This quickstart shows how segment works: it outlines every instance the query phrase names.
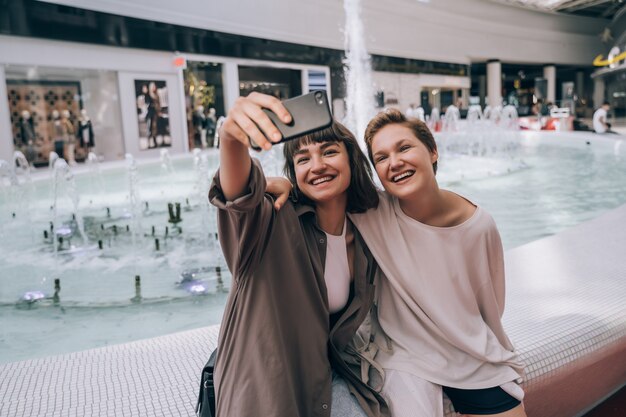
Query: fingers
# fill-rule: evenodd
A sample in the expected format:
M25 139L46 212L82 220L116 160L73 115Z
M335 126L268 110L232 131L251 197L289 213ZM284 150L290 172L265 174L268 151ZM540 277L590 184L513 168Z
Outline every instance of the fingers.
M283 192L277 197L275 202L274 205L277 211L279 211L281 207L285 204L288 198L289 198L290 192Z
M275 97L255 92L252 92L247 98L259 106L270 110L278 116L282 122L287 123L291 123L291 116L288 111L280 100Z
M237 125L245 137L245 144L249 146L248 139L249 138L260 147L266 150L271 149L272 145L258 127L255 121L246 111L250 111L252 110L244 108L240 110L232 112L229 115ZM240 140L241 135L236 138Z
M220 137L224 133L228 137L237 140L246 146L250 146L252 141L261 148L266 150L271 149L272 142L278 142L282 139L282 135L268 116L261 109L266 108L278 115L279 119L288 124L291 120L291 116L281 102L275 97L254 92L247 97L239 97L230 111L220 133Z
M268 177L266 185L266 192L270 194L275 197L274 207L275 207L277 211L284 205L289 197L291 191L293 186L290 181L284 178L280 177Z
M220 140L235 140L240 142L246 146L249 146L247 134L242 130L234 120L230 113L222 125L219 130L219 134Z

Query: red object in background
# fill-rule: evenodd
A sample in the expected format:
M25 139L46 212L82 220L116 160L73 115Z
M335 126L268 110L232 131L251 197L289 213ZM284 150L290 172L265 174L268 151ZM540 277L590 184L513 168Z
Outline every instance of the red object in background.
M558 126L560 122L560 120L555 118L550 118L552 117L548 118L545 124L542 129L543 130L558 130Z
M174 67L184 69L186 69L187 66L187 62L185 57L180 56L176 56L173 61L173 63Z

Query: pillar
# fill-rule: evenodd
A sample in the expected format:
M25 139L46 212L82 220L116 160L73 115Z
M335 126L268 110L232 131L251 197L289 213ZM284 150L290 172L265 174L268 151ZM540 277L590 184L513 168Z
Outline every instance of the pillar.
M576 94L579 100L584 98L585 94L585 75L584 71L580 70L576 72L575 84L575 88Z
M486 94L487 96L486 89L486 75L481 75L478 77L479 89L479 96L480 100L479 104L484 107L486 104Z
M225 108L227 113L233 107L235 102L240 95L239 76L239 72L237 63L233 61L228 61L223 64L223 71L222 75L223 79Z
M5 69L3 65L0 65L0 159L8 161L12 161L12 157L14 149L12 128L10 111L9 107L6 84Z
M502 79L501 62L498 60L491 60L487 62L487 104L491 106L498 106L502 104Z
M544 66L543 71L544 79L548 80L547 81L547 87L546 102L556 103L556 66L551 64Z
M594 82L593 103L595 109L599 108L603 103L605 99L605 83L604 79L600 77L595 77Z

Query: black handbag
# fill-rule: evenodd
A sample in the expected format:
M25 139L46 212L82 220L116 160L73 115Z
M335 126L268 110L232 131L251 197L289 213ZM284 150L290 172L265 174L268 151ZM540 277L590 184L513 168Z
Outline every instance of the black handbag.
M196 407L196 415L199 417L216 417L215 410L215 405L216 401L215 397L214 380L214 370L217 353L217 349L215 349L210 356L202 371L198 399Z

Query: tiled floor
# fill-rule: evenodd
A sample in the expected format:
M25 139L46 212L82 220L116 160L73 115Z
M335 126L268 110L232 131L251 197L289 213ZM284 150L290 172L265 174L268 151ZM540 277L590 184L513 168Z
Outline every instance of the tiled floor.
M540 240L507 252L507 303L504 321L509 334L527 365L526 387L530 393L534 386L541 387L576 368L576 364L589 358L604 347L617 346L626 358L626 225L626 205L592 221L557 235ZM217 340L218 328L214 326L135 342L35 360L11 363L0 366L0 417L113 416L193 416L200 370ZM529 417L572 417L598 400L590 399L576 411L568 410L559 413L529 412ZM626 364L622 361L614 365L626 379ZM573 407L585 402L585 397L566 402Z

